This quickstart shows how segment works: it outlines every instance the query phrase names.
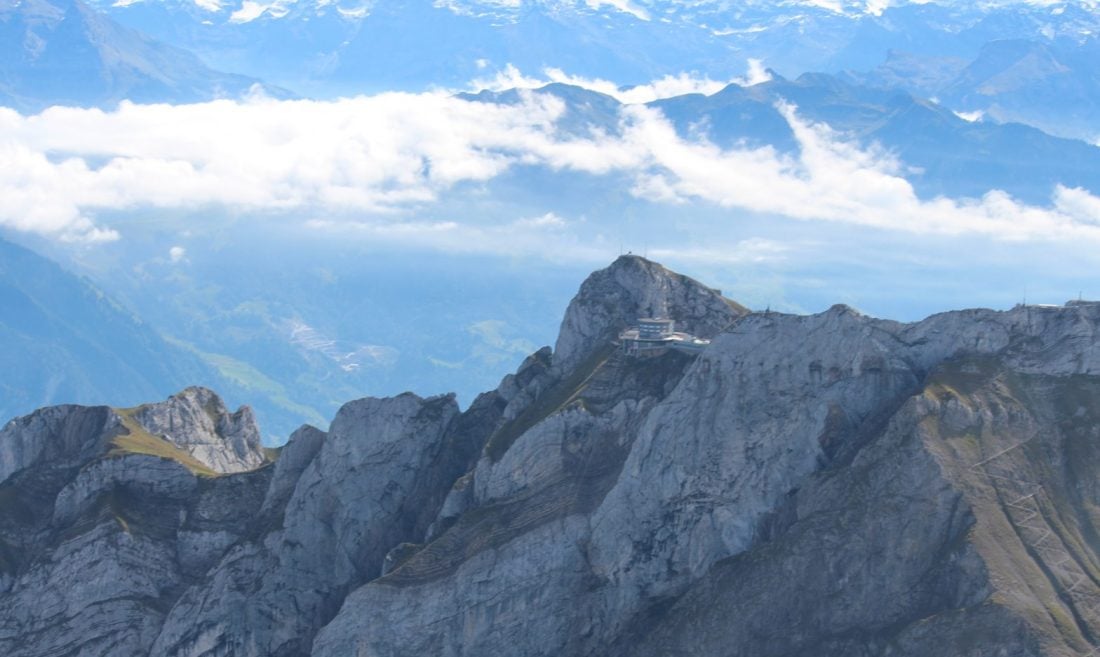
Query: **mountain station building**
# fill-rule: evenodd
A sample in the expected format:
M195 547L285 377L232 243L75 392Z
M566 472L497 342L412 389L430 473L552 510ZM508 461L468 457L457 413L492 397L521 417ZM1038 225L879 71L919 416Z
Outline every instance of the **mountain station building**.
M675 331L675 320L660 318L642 318L637 321L637 325L619 333L619 345L624 354L640 357L661 355L671 349L695 355L710 344L710 340L701 339L687 333Z

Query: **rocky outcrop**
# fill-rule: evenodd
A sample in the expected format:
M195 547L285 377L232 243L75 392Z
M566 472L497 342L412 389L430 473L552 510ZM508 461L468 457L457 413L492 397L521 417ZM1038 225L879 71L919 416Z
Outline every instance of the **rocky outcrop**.
M204 572L210 560L240 538L267 485L266 469L222 482L200 478L177 461L143 454L131 454L92 461L79 469L33 468L18 472L0 487L0 555L0 653L14 657L51 654L82 655L147 654L163 623L165 614L192 575Z
M953 312L909 324L873 319L842 305L812 316L746 312L708 288L639 258L625 256L586 281L567 312L557 350L542 349L462 413L452 397L367 399L346 404L326 432L304 426L271 466L221 476L188 463L187 445L213 445L232 457L240 435L192 391L154 413L69 408L14 421L0 434L9 476L0 489L0 650L14 655L117 654L188 656L507 655L970 656L1093 655L1100 637L1100 304ZM609 344L619 329L644 315L667 315L713 343L695 357L675 352L636 360ZM206 438L172 440L187 459L119 452L119 435L138 445L173 432L173 420L207 414ZM92 562L107 574L90 585L65 585Z
M1060 308L1018 308L1008 312L978 311L944 314L911 326L868 318L842 305L814 317L754 314L737 321L683 371L658 361L632 363L612 354L568 403L518 436L497 460L484 458L455 494L463 511L449 529L384 577L357 590L316 640L313 655L374 654L711 654L764 655L943 654L944 645L965 655L1082 654L1090 650L1100 617L1088 618L1057 600L1073 583L1083 600L1097 594L1096 581L1082 571L1041 593L1032 581L1003 586L1013 566L1042 559L1045 542L993 565L994 552L976 538L990 520L925 434L935 414L926 400L945 364L972 357L990 359L1006 371L1057 379L1094 376L1100 306L1084 304ZM1007 445L990 433L973 454L949 463L973 463ZM1091 534L1074 544L1087 564L1096 562ZM633 366L650 375L645 395L625 372ZM1092 527L1088 512L1073 517L1074 526ZM1026 608L1052 609L1042 623ZM1035 426L1060 421L1051 413Z
M787 499L761 546L715 566L652 624L615 654L647 655L731 654L746 655L860 655L865 654L1072 655L1092 652L1098 622L1093 515L1100 460L1099 382L1090 378L1023 374L989 357L954 361L932 373L920 394L910 397L877 437L848 464L816 473ZM772 629L783 623L796 630L781 634Z
M57 466L63 463L78 464L90 459L105 447L104 437L109 427L116 422L109 409L103 407L89 408L73 406L60 406L42 409L30 415L11 420L0 431L0 483L18 471L40 463L46 463Z
M143 409L116 410L105 407L59 406L11 421L0 433L4 480L0 488L0 653L13 656L54 654L77 655L148 654L169 609L191 578L205 574L214 561L243 536L260 507L270 476L269 467L225 479L168 440L153 435L134 419ZM236 447L259 439L249 413L227 414L223 404L210 390L190 389L162 404L151 404L145 420L153 430L168 422L179 444L201 444L210 453L224 452L208 462L214 468L238 469L242 460ZM203 411L189 414L186 407L197 403Z
M261 438L251 409L245 405L231 415L215 392L201 387L190 387L161 403L147 404L133 410L132 416L145 430L172 443L217 473L240 472L255 469L265 462Z
M635 323L638 318L671 318L677 322L677 328L703 338L711 338L749 310L723 297L720 292L639 256L621 256L608 268L595 272L584 282L565 313L554 352L554 367L558 372L566 373L574 369L603 345L616 338L620 331Z
M410 521L417 516L425 477L444 447L446 432L459 412L452 396L425 400L408 393L394 399L367 399L347 404L339 412L319 447L300 473L280 515L253 536L230 549L200 585L190 588L173 607L153 648L153 654L267 656L308 654L312 634L333 616L349 589L378 576L387 550L427 529ZM295 443L319 438L308 431L297 433ZM278 496L286 483L282 480L268 492ZM299 450L299 444L288 445L289 455ZM272 501L263 505L273 509L279 506Z

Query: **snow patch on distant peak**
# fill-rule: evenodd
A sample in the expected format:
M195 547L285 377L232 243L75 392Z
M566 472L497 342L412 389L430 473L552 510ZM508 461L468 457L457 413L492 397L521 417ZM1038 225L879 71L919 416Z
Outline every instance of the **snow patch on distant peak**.
M954 114L958 117L970 123L979 122L983 120L985 113L983 110L975 110L970 112L954 111Z
M369 15L371 8L371 4L364 4L359 6L347 8L343 7L337 7L336 9L340 16L350 19L360 19Z
M275 0L269 3L263 3L252 0L244 0L240 8L233 12L228 20L232 23L247 23L257 19L266 14L276 18L280 18L288 14L289 10L282 0ZM196 0L197 2L207 0Z
M647 23L656 20L668 23L682 18L695 25L701 20L729 20L729 13L726 0L694 0L690 3L665 0L431 0L432 7L462 15L508 22L517 20L522 9L539 8L552 13L569 12L605 12L628 16ZM857 20L863 17L880 17L889 9L909 5L938 4L948 6L960 4L959 0L786 0L775 7L770 19L778 24L807 19L807 13L817 10ZM276 19L299 14L290 8L296 5L319 10L334 4L334 0L244 0L238 5L238 0L183 0L213 13L232 10L230 22L240 24L263 18ZM985 0L974 7L981 13L1015 5L1048 9L1056 16L1066 9L1067 0ZM747 27L734 24L723 26L698 25L718 36L727 36L768 30L766 23L756 22ZM339 14L347 19L358 20L368 16L375 0L365 0L362 6L336 7ZM755 13L770 4L761 0L745 0L744 8ZM1090 11L1100 7L1100 0L1076 0L1076 4ZM126 7L144 0L113 0L114 7ZM95 4L110 3L112 0L90 0Z
M625 13L629 14L642 21L650 21L651 17L648 11L644 8L628 0L585 0L586 5L592 9L597 10L606 5Z
M205 11L212 13L217 13L223 11L224 7L222 0L186 0L180 4L192 4ZM92 0L91 5L98 7L125 8L140 4L146 0L115 0L112 2L96 2Z

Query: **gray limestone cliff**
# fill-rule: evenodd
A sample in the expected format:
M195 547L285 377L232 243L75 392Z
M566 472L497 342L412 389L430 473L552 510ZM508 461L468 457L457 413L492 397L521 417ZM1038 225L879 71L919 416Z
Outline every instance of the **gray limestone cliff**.
M618 333L640 318L672 318L680 329L706 339L714 336L748 311L745 307L723 297L721 293L683 275L669 270L657 263L635 256L622 256L610 267L593 273L583 284L565 313L554 352L554 367L560 372L568 372L579 365L595 351L617 337Z
M221 400L213 391L198 387L190 387L163 402L141 406L133 414L133 418L150 433L161 437L187 452L208 467L220 473L242 472L255 469L265 462L261 439L251 409L246 406L231 414Z
M9 655L308 656L652 655L998 657L1096 655L1100 635L1100 304L950 312L910 324L874 319L841 305L811 317L747 311L709 287L631 255L588 278L565 315L555 350L541 349L463 413L450 396L364 399L343 406L327 432L303 426L272 463L254 459L254 428L247 414L230 415L209 391L188 390L167 402L134 409L56 407L8 423L0 437L0 652ZM696 357L673 351L643 358L627 357L611 344L620 330L645 316L666 316L712 343Z
M165 614L190 580L203 575L226 548L239 540L258 509L270 475L270 466L228 477L236 449L229 438L220 447L225 456L205 464L173 442L153 434L135 418L141 409L64 406L45 409L10 422L0 431L6 478L0 484L0 655L145 655L163 625ZM192 428L177 422L178 433L206 441L217 450L203 423ZM249 415L238 412L237 434L258 435ZM192 389L181 396L201 395L225 416L224 405L213 393ZM211 468L222 463L230 464L224 471Z

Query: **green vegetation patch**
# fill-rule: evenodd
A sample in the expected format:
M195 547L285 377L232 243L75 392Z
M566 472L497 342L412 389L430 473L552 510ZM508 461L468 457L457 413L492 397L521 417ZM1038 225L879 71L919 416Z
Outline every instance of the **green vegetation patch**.
M961 402L970 405L967 398L986 389L988 382L1002 372L1003 366L995 356L974 356L946 362L934 370L927 380L927 389L939 399L950 396L958 397Z
M573 370L570 375L543 393L525 410L512 420L496 431L488 440L486 450L493 462L497 462L518 438L538 423L562 409L577 398L592 378L603 366L615 351L615 345L609 343L594 352Z
M293 401L282 384L272 379L252 365L225 355L202 351L190 343L168 336L164 336L165 341L189 351L217 370L219 374L234 384L246 390L255 391L263 394L278 407L306 418L312 423L318 426L325 426L327 420L316 409Z
M111 448L105 456L114 457L130 454L144 454L176 461L198 476L215 477L220 475L205 465L190 454L167 440L149 433L132 417L137 408L114 409L120 418L126 433L121 433L112 439Z

